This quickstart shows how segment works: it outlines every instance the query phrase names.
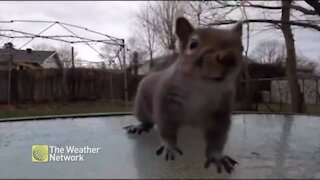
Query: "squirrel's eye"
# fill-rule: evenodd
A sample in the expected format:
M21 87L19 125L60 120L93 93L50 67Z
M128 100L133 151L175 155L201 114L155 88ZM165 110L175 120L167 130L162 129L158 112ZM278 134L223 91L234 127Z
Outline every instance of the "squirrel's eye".
M189 46L189 49L193 49L197 47L198 46L198 42L194 40L193 39Z

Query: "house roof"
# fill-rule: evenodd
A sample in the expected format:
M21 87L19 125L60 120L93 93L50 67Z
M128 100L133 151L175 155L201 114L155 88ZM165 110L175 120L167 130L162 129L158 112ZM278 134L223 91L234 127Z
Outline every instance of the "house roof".
M6 49L5 49L0 49L0 62L8 62L9 58L10 60L10 55L13 55L13 61L16 62L24 62L37 63L41 63L56 52L54 51L41 51L31 50L30 52L27 50Z

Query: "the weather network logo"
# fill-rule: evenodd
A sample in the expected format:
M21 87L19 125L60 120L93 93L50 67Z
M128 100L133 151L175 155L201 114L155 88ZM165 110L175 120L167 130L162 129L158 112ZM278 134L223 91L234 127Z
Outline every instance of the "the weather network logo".
M32 148L32 162L48 162L49 153L49 149L48 145L33 145Z
M101 149L100 147L93 147L87 146L77 147L72 145L62 146L61 147L52 145L32 145L32 162L81 162L85 161L85 156L90 156L90 154L98 154Z

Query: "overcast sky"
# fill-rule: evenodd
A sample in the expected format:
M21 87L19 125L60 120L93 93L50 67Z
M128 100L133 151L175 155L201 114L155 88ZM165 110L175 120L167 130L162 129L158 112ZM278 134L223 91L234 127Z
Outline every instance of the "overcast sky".
M55 2L51 1L35 1L31 2L21 1L0 1L0 20L46 20L59 21L81 26L116 37L126 39L131 36L134 24L133 14L139 10L144 2L142 1L84 1L59 1ZM309 30L299 29L295 31L296 44L298 51L303 53L306 56L313 59L320 59L320 53L319 49L320 45L320 33ZM14 29L37 34L50 24L32 23L0 23L0 29ZM261 33L253 35L251 41L251 50L253 50L255 45L261 40L282 38L281 33L270 32L266 33ZM91 49L86 46L75 46L82 59L97 61L97 54ZM69 34L67 31L60 27L55 25L53 28L44 33L44 35ZM80 35L88 37L96 38L100 37L87 32L74 29L73 30ZM24 44L29 39L24 39L20 40L14 40L13 43L18 47ZM35 40L24 48L31 47L34 43L44 42L43 40ZM1 45L9 39L2 38L0 41ZM45 42L55 44L54 40Z
M93 2L89 1L55 1L35 1L31 2L21 1L11 1L3 2L2 0L0 7L0 20L41 20L58 21L85 27L89 29L113 36L114 37L127 39L131 34L133 22L132 14L138 11L143 2L141 1L134 2L128 1L97 1ZM5 29L14 29L37 34L51 24L44 23L6 23L4 24L0 24L0 28ZM95 61L97 57L97 53L86 45L80 46L75 46L75 48L79 53L82 59ZM71 35L70 33L58 25L55 25L42 35ZM73 28L71 30L84 37L90 37L98 39L105 39L104 37L96 35L86 31ZM56 45L56 41L37 39L22 49L30 47L33 45L41 42L52 43ZM12 43L18 48L30 39L15 39ZM3 43L9 39L1 38L0 42Z

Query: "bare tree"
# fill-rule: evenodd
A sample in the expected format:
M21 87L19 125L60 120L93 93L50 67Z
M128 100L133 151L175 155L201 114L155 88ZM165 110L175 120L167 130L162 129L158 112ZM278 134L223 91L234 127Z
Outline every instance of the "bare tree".
M185 7L185 15L193 22L199 26L201 26L206 20L211 19L216 15L216 11L211 11L210 4L212 2L208 1L188 1Z
M56 52L57 52L59 56L61 61L64 63L64 67L68 68L72 67L72 58L75 60L78 54L77 51L74 50L73 55L75 57L72 57L72 50L72 46L68 44L61 44L57 49L56 47Z
M126 42L127 42L127 49L129 49L129 51L145 52L146 51L143 46L143 42L141 40L138 36L131 36L131 38L130 36Z
M254 59L261 63L276 64L280 64L284 61L285 53L285 45L279 41L274 39L270 40L268 40L259 42L259 43L253 51L253 55Z
M295 112L303 112L303 98L297 78L296 71L296 53L293 34L291 28L290 24L286 23L284 23L280 26L284 36L287 52L286 67L286 71L288 79L289 86L290 88L292 110ZM282 12L281 21L284 22L289 22L290 20L290 5L292 4L292 0L282 0Z
M147 52L150 50L146 50L145 46L144 46L142 41L141 41L135 36L133 36L129 38L127 42L128 48L129 49L127 55L128 53L128 59L130 60L129 64L131 65L135 64L136 65L140 63L148 57L148 55L151 59L152 57L153 50L151 49L150 51L152 52ZM134 58L135 62L132 61Z
M184 12L183 5L184 4L179 1L158 1L152 6L151 7L152 10L155 14L155 20L154 29L156 33L157 37L161 44L164 49L171 50L175 50L176 48L176 38L174 32L174 26L177 16L181 16Z
M301 53L297 53L297 67L301 69L308 70L312 73L315 74L317 70L319 67L319 63L314 60L312 60L305 56Z
M156 37L154 29L155 19L153 15L152 16L152 11L150 7L152 5L148 4L147 5L138 15L138 22L140 25L139 29L142 29L142 34L143 32L144 36L141 36L146 45L145 46L149 55L149 59L151 60L151 64L155 51L155 45Z
M223 1L221 0L212 2L212 8L215 10L223 9L225 12L226 10L233 11L239 9L242 7L246 7L248 11L252 9L258 10L262 10L263 18L257 18L254 16L249 17L242 22L245 23L262 23L272 25L271 27L280 29L285 38L287 54L286 63L286 70L291 94L292 102L292 110L295 112L302 112L303 102L303 98L301 94L298 82L296 75L296 59L294 41L291 26L313 29L313 30L320 31L319 20L314 18L319 15L317 15L316 8L312 9L306 7L299 2L299 4L296 0L294 4L292 0L288 2L281 1L282 4L278 5L277 2L271 3L273 5L267 4L270 3L266 1L262 2L245 0L241 1ZM232 24L236 22L236 20L229 18L218 19L220 20L212 20L206 24L209 25L219 25ZM281 19L279 20L273 18L277 15L281 15ZM295 16L298 14L300 16Z
M292 12L290 15L292 19L288 21L284 22L282 20L278 20L273 18L272 14L275 15L279 13L281 14L282 6L280 5L267 5L272 2L273 4L278 3L277 1L273 2L265 1L252 1L248 0L238 1L227 1L220 0L216 1L212 1L211 6L213 10L221 10L221 12L229 11L232 12L242 7L247 7L247 11L254 10L259 11L263 14L263 18L250 17L247 19L243 20L243 23L259 23L270 24L280 29L280 24L288 24L299 27L312 29L320 32L319 19L312 19L311 17L317 16L317 12L302 5L297 3L299 1L292 1L296 3L292 3L291 3L289 7ZM237 21L231 18L222 18L224 13L221 13L220 17L215 19L215 21L212 20L206 23L208 25L222 25L233 24L237 22ZM293 12L300 13L299 16L295 16Z
M101 47L101 52L100 56L108 67L114 69L122 69L124 68L124 64L121 57L121 48L118 46L114 46L106 44Z
M219 25L226 25L235 23L238 21L232 18L237 14L242 13L244 18L243 23L246 24L258 23L267 25L268 30L273 29L280 29L285 39L285 42L287 71L288 80L290 85L290 89L293 101L292 110L296 112L301 112L303 101L300 94L300 90L296 75L296 71L297 61L295 49L293 36L291 28L298 27L311 29L316 31L320 31L319 18L319 2L313 1L305 0L305 5L301 2L290 0L288 4L283 1L276 2L262 1L251 1L247 0L237 1L230 1L219 0L215 1L202 1L188 2L188 9L183 9L186 6L182 6L183 12L187 10L186 14L200 25L210 26ZM171 49L163 45L170 41L170 31L164 31L167 36L159 32L162 28L159 27L171 27L162 25L161 21L155 20L157 27L156 36L163 48ZM158 18L162 17L160 12L165 8L158 6L158 12L156 8L151 8ZM248 15L251 10L256 10L253 12L259 12L259 18L255 15ZM247 32L249 35L250 30L248 25L247 28ZM160 35L163 39L159 41L158 35ZM247 45L246 52L249 47L247 39ZM153 24L152 22L146 21L147 23ZM312 8L308 7L308 3ZM167 20L166 22L171 22Z
M286 63L286 57L287 55L286 48L285 44L275 39L270 39L272 40L263 41L259 42L259 43L253 51L253 59L260 63L271 64L277 64L281 66L285 67ZM296 67L300 69L304 69L309 70L313 73L315 71L318 65L319 64L311 60L307 57L302 54L301 52L297 51L296 54Z
M174 24L177 17L184 14L184 10L185 2L175 1L157 1L153 2L147 2L139 14L137 14L138 21L141 25L147 35L147 42L149 45L149 47L160 47L164 51L172 50L172 51L176 50L176 46L177 42L174 32Z

